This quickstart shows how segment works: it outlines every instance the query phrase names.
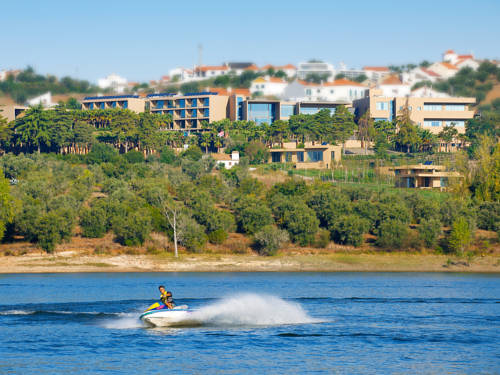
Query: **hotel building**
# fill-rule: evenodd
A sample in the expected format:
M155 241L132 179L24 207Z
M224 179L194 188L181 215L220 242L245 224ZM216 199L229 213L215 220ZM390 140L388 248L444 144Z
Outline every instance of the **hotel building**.
M369 110L371 118L375 121L393 121L402 111L407 104L410 114L410 118L415 124L436 134L440 132L444 126L455 126L459 133L464 133L466 121L473 118L475 112L468 107L476 102L475 98L461 97L451 97L445 94L439 93L424 88L414 91L407 97L400 97L384 96L381 90L377 89L370 89L368 97L354 101L353 104L355 111L357 120L367 111Z
M207 91L208 92L190 93L180 95L169 93L151 94L147 96L147 99L151 113L167 114L172 116L173 121L170 129L177 130L189 129L194 130L201 130L205 128L204 124L225 119L228 115L229 96Z
M136 95L122 95L118 96L105 96L85 97L82 102L82 110L105 109L119 108L122 109L128 109L134 112L139 113L144 112L145 108L145 100Z

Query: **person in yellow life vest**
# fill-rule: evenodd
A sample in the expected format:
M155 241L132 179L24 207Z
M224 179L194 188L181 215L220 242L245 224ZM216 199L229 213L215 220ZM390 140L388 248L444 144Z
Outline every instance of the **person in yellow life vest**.
M169 309L173 309L175 306L175 304L172 297L172 293L170 291L166 291L165 287L162 285L158 287L161 294L160 299L165 306Z

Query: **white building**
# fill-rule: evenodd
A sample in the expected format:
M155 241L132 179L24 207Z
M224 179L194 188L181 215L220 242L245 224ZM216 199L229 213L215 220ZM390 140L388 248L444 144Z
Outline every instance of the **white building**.
M268 65L263 66L258 70L261 72L266 73L269 69L273 69L275 72L282 71L286 74L287 78L294 78L297 74L297 69L294 65L290 64L288 64L280 66L275 66L270 64L266 64Z
M239 152L237 151L233 151L231 155L226 154L216 153L211 154L212 158L216 161L216 164L220 166L224 166L225 169L230 169L234 166L238 164L239 164Z
M379 83L380 82L384 79L390 74L390 70L386 67L380 66L366 66L361 70L363 70L365 75L367 76L369 80L375 83Z
M285 89L282 98L286 100L297 101L327 101L351 103L353 100L365 97L368 87L362 84L344 79L339 79L332 82L327 82L322 84L318 84L297 80L289 84Z
M339 68L337 74L341 74L347 79L352 80L361 76L366 75L365 71L361 69L349 69L342 61L339 65Z
M447 62L438 62L431 64L428 69L436 73L443 79L448 79L454 76L460 70L456 66L451 63Z
M195 68L194 72L194 76L199 79L213 78L219 76L224 75L229 73L230 69L227 65L223 65L219 66L200 66Z
M306 79L308 75L312 74L319 75L324 75L328 77L327 80L332 81L335 76L335 70L333 65L328 63L322 62L303 62L298 64L297 73L297 79Z
M424 86L419 88L412 91L411 92L410 96L412 97L427 98L450 98L451 96L445 93L441 92L439 92L429 87Z
M402 82L408 84L413 85L419 82L424 81L436 82L437 80L441 79L441 76L435 72L427 68L422 67L418 67L408 72L404 72L401 74Z
M259 77L252 81L250 88L250 91L252 94L259 93L265 96L281 96L287 86L287 82L279 78L266 76L267 77Z
M56 106L56 103L53 103L52 100L51 92L47 92L47 93L41 95L27 100L27 105L30 106L42 105L43 107L47 108L51 107Z
M389 76L382 81L377 87L382 91L382 96L393 97L402 97L409 96L411 92L411 88L409 84L403 83L398 77L394 76Z
M476 71L480 64L475 58L473 54L459 55L453 50L449 50L443 53L442 62L449 63L455 66L459 69L466 67L472 68Z
M111 89L116 93L123 93L124 91L127 87L127 79L113 73L104 78L98 79L98 86L102 89Z
M175 80L181 82L187 82L193 80L194 76L194 73L192 69L182 68L184 67L179 67L170 70L168 76L169 76L171 80Z

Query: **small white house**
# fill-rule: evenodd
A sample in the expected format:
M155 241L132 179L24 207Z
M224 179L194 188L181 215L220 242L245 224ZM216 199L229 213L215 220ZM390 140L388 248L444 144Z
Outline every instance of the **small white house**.
M402 82L398 77L394 76L389 76L382 81L379 85L378 88L382 90L383 96L392 97L405 97L410 95L411 89L410 85Z
M287 82L279 78L266 76L267 77L259 77L252 81L250 88L251 94L260 93L265 96L281 96L283 93L287 85Z
M322 84L318 84L297 80L289 84L284 91L282 98L287 100L306 101L315 101L348 102L365 97L368 87L360 83L344 79L339 79L332 82L326 82Z
M113 73L104 78L98 79L98 85L101 89L105 89L109 88L111 89L116 93L123 93L125 89L128 85L127 84L127 79L118 75Z
M216 161L217 165L223 165L225 169L230 169L234 166L238 164L239 164L239 152L237 151L233 151L231 155L230 155L223 153L213 153L211 154L212 158Z

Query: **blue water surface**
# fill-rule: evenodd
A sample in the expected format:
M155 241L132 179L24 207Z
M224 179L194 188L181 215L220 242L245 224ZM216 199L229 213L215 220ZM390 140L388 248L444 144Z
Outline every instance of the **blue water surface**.
M500 374L500 275L435 273L112 273L76 274L21 274L0 275L0 374L65 374L90 373L113 374L131 373L138 374L305 374ZM187 304L194 309L211 310L212 317L199 327L183 328L146 328L138 319L140 312L158 298L158 284L166 285L178 303Z

